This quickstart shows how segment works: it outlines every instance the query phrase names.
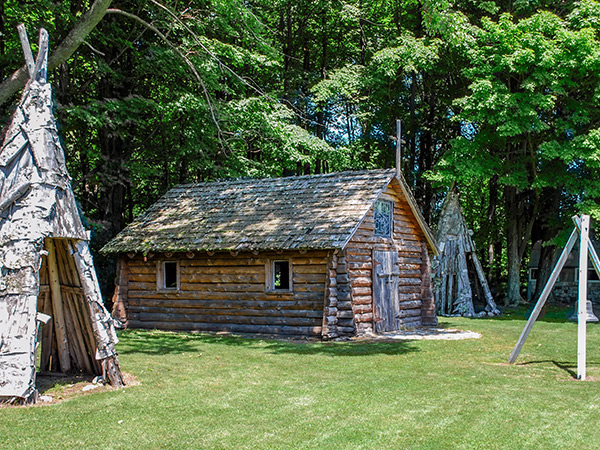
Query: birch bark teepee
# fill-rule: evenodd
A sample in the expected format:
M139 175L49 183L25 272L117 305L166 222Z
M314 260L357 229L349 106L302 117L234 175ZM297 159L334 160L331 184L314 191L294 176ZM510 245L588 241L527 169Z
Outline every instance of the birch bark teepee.
M437 258L438 262L435 275L435 295L439 315L461 315L469 317L488 315L492 316L501 314L494 301L487 282L483 269L475 251L475 246L471 237L472 231L468 229L460 205L458 193L452 188L448 193L443 205L438 225L437 238L441 252ZM485 300L485 311L477 314L474 307L472 285L478 290L479 296ZM476 279L472 279L474 274Z
M42 329L40 367L41 371L70 372L84 372L104 376L114 386L124 385L114 346L118 342L111 316L104 307L88 244L89 236L82 224L75 201L52 109L51 87L46 79L48 46L48 34L41 29L38 55L34 62L24 28L21 24L19 31L30 78L6 132L0 152L0 401L32 403L38 398L35 382L37 336L41 320L49 322Z

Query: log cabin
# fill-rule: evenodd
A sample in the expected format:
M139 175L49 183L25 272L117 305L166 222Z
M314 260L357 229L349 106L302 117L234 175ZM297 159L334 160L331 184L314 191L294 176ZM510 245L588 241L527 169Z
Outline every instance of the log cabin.
M395 169L385 169L266 179L242 179L182 185L173 188L145 213L127 227L103 248L101 252L118 254L118 267L112 314L128 327L309 336L327 339L370 333L383 333L407 327L436 324L436 310L432 293L429 256L438 252L435 240L403 178Z

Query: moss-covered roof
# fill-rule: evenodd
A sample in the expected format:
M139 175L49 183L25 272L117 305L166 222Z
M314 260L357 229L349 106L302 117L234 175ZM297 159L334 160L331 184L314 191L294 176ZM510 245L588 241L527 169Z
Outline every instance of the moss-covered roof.
M175 186L160 199L149 210L126 228L101 250L106 253L135 252L222 251L313 249L335 249L344 247L374 202L394 177L395 169L344 172L320 175L262 179L241 179Z

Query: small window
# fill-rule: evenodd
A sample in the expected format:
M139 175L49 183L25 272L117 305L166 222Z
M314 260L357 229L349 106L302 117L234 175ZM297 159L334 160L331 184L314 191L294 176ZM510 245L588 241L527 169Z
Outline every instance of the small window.
M600 278L599 278L597 273L596 273L595 269L591 268L593 269L589 269L588 274L588 281L591 281L596 282L600 281Z
M175 290L179 289L179 266L178 262L174 261L163 261L159 266L159 275L158 279L159 285L159 289L166 290Z
M272 261L271 268L270 286L271 290L278 291L291 291L291 279L290 260L282 260L280 261Z
M380 201L376 201L374 208L374 215L375 229L374 234L377 236L392 237L392 202L390 201L378 200Z

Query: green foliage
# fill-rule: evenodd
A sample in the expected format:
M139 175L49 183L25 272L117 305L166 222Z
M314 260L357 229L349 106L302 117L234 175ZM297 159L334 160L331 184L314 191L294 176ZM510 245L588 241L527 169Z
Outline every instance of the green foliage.
M535 226L511 232L519 235L524 249L532 239L550 240L569 224L571 214L584 211L598 217L600 184L589 182L600 176L600 3L595 0L556 3L549 0L432 1L402 0L396 2L313 0L164 2L166 9L152 2L126 0L112 6L135 14L165 35L167 42L138 22L115 14L107 14L74 55L50 74L70 172L82 207L101 238L108 239L174 184L229 177L301 174L357 168L391 167L394 163L396 119L403 120L402 169L427 219L433 224L447 186L457 184L486 269L499 287L510 259L505 253L511 214L516 211L524 224L533 219ZM35 36L40 25L50 30L51 50L65 38L91 2L38 0L25 2L6 0L0 10L0 76L4 79L23 63L15 25L25 22L36 52ZM515 188L516 207L506 205ZM10 105L4 105L3 119L9 118ZM489 261L485 251L498 249Z

